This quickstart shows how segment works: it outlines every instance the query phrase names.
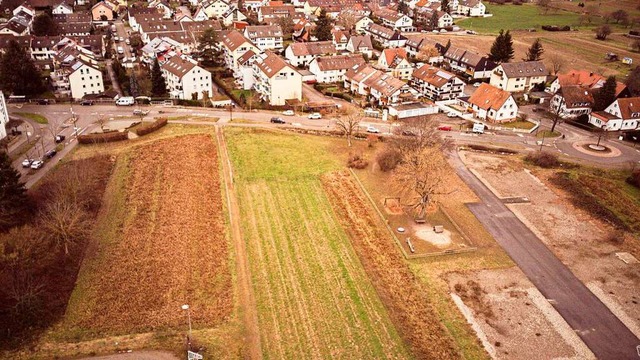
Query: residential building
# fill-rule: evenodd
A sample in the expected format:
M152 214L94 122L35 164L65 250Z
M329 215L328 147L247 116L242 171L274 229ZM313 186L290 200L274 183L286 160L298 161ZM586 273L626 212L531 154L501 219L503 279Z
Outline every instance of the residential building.
M350 69L357 65L365 63L364 57L360 54L351 54L349 55L343 55L323 57L316 57L309 65L309 69L316 77L316 81L319 83L323 83L342 82L344 74Z
M373 23L373 20L371 19L367 16L362 16L355 21L354 28L355 32L359 34L365 34L367 29L369 25Z
M417 61L427 62L430 64L437 64L443 62L443 57L441 52L444 46L426 37L425 34L417 34L415 35L408 35L405 47L406 50L409 55L414 56Z
M356 4L360 4L363 2L360 0L308 0L304 3L303 12L309 16L314 15L318 16L322 8L325 10L330 17L336 18L342 9L351 8Z
M53 7L52 12L51 10L52 15L71 14L74 12L73 7L63 2Z
M293 5L280 5L276 6L263 6L259 8L258 13L258 22L265 22L269 20L276 20L282 18L293 18L297 17L296 10Z
M260 95L263 100L268 102L271 106L281 106L285 105L287 100L295 100L300 101L302 98L302 76L290 65L277 55L271 52L267 52L253 62L254 75L255 79L254 88Z
M236 84L245 90L249 90L253 88L255 83L255 79L253 67L253 64L260 59L258 54L254 53L252 50L248 50L238 59L237 64L237 69L234 75Z
M245 37L249 38L260 50L283 49L283 33L281 27L278 25L262 25L260 26L246 26L244 33Z
M372 101L381 106L386 106L414 100L418 94L403 81L374 68L366 63L362 63L355 66L347 71L344 76L343 85L348 90L359 95L366 96Z
M563 87L554 94L550 102L550 107L552 111L564 118L569 117L576 117L585 114L590 114L594 103L594 100L592 90L576 85L569 85Z
M341 30L337 29L334 29L331 31L332 35L332 41L337 51L345 51L349 38L349 33L346 31Z
M634 130L640 129L640 97L631 97L629 98L618 98L602 112L592 112L588 122L607 131Z
M404 14L398 12L394 10L386 9L381 9L373 13L382 21L384 26L389 28L395 30L402 32L408 32L415 31L415 27L413 27L413 20L408 16Z
M224 13L220 18L220 19L225 26L231 26L235 22L243 21L247 19L247 17L234 5L232 5L227 12Z
M529 91L536 85L545 84L549 73L545 65L542 61L526 61L522 62L503 63L497 66L493 71L490 78L490 84L501 89L511 92L522 92Z
M458 99L462 105L467 107L469 111L473 112L474 117L480 119L498 123L513 121L517 118L518 110L518 106L510 92L498 88L486 83L482 83L470 97L459 97Z
M170 58L160 66L165 78L170 97L174 99L202 99L212 95L212 80L211 73L198 65L196 61L183 54L182 56L174 56Z
M430 65L424 65L413 72L412 78L409 84L427 98L434 101L439 101L456 99L463 95L464 87L465 83L454 74Z
M371 39L371 35L362 35L358 36L354 35L349 38L349 42L347 43L346 50L352 53L358 53L365 54L369 58L371 58L373 54L373 48Z
M602 87L606 81L606 77L596 73L583 70L578 70L572 69L566 73L558 74L556 79L551 84L548 91L551 93L556 93L561 87L575 85L592 90L598 89ZM621 97L627 95L628 92L625 84L619 81L618 80L616 88L616 97Z
M388 28L374 23L370 23L366 29L365 33L370 35L372 39L378 41L382 46L386 48L398 47L402 47L406 44L406 39L399 31Z
M470 51L451 46L443 56L445 62L449 65L451 69L462 74L471 79L489 79L493 71L497 65L486 57Z
M330 41L318 41L320 42L294 43L290 44L285 51L285 57L291 65L299 67L308 65L315 57L319 56L336 55L337 51L335 45Z
M230 9L230 5L227 1L223 0L208 0L201 3L199 7L203 9L204 13L207 15L208 19L219 18ZM196 15L198 12L196 10Z
M416 21L425 24L426 27L430 29L438 29L449 28L453 26L453 17L449 13L435 9L427 7L423 7L415 11L415 15Z
M163 21L163 15L155 8L150 8L137 6L137 7L132 6L128 8L128 20L129 24L133 31L139 31L139 27L138 22L140 21L144 22L157 21Z
M6 125L9 121L9 116L7 108L5 99L4 95L0 90L0 140L4 139L7 135L6 129Z
M94 22L99 22L112 21L117 10L118 5L108 1L100 1L95 4L91 9L92 18Z
M457 6L454 7L453 13L464 16L471 17L484 17L486 12L486 7L481 0L457 0Z
M78 59L69 69L68 76L71 97L75 99L80 99L89 94L98 94L104 92L104 85L102 76L102 72L97 65L88 63Z
M173 15L174 12L170 5L164 0L153 0L148 3L148 8L154 8L162 15L164 19L171 19Z
M14 9L12 13L13 15L8 21L4 23L0 23L0 34L6 34L14 36L21 36L28 35L30 31L31 24L35 16L35 10L27 5L20 5Z
M390 49L384 49L379 58L378 57L377 67L385 71L395 77L405 80L410 80L412 75L413 69L412 65L408 60L408 56L406 50L403 48L394 48Z
M58 23L59 34L63 36L87 36L91 35L92 27L91 23Z

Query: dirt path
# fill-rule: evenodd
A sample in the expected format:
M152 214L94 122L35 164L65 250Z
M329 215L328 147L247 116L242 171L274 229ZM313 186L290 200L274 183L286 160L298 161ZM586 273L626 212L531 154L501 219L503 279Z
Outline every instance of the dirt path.
M117 354L83 358L80 360L177 360L180 359L173 354L168 352L158 351L135 351L130 353Z
M219 153L223 168L223 174L225 190L229 212L229 217L232 233L232 237L235 247L235 251L237 258L237 275L239 287L239 301L245 329L245 341L246 347L245 358L254 359L262 359L262 354L255 298L250 281L251 278L245 244L241 229L240 220L240 214L233 182L233 172L223 132L222 127L216 125L216 130L219 146Z

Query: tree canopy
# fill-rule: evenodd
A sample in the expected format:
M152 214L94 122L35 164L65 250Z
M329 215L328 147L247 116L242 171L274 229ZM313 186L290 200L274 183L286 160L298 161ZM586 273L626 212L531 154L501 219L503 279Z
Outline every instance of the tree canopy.
M153 65L151 74L152 88L152 95L160 97L166 95L167 93L166 83L164 77L162 76L162 72L157 58L156 58Z
M514 58L514 53L513 42L512 37L509 31L500 30L499 34L494 41L491 47L489 57L491 60L499 63L508 62Z
M626 84L628 89L632 95L633 96L640 96L640 66L637 66L629 75L627 79L626 80Z
M542 60L542 55L544 52L544 50L539 38L538 38L532 43L531 47L527 50L527 54L525 59L523 60L528 61L537 61Z
M332 39L332 32L331 34L333 24L330 18L329 18L325 9L322 9L316 23L315 35L318 41L327 41Z
M46 12L36 16L33 21L32 27L32 31L33 35L38 36L54 36L59 35L59 28L57 24L49 14Z
M17 42L12 40L7 47L4 54L0 58L0 88L8 93L18 95L36 95L42 93L45 89L40 73L33 61L24 48L20 46Z
M4 152L0 152L0 232L5 232L10 228L23 223L28 217L30 207L24 186L20 181L20 174L12 167L10 157Z
M602 111L612 103L616 98L616 92L617 82L615 76L609 76L603 85L594 95L594 104L593 111Z
M218 47L218 36L215 30L211 28L204 31L200 37L198 43L198 52L199 56L202 60L203 65L208 66L222 66L222 53Z

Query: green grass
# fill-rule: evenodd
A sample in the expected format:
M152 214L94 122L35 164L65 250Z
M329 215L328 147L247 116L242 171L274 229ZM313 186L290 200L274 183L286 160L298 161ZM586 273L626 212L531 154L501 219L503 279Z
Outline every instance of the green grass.
M40 124L48 124L48 121L46 117L42 115L33 113L17 112L16 115L24 117L34 121Z
M500 125L507 128L524 129L529 130L533 128L535 125L534 123L527 121L513 121L515 122L511 122Z
M551 132L550 130L545 130L537 132L536 137L541 138L551 138L560 136L561 134L560 132L556 131Z
M542 25L552 25L563 26L568 25L572 27L579 25L579 21L580 15L567 11L550 12L546 15L541 15L539 8L535 5L530 4L516 5L496 5L485 3L488 13L494 14L492 17L484 18L469 18L455 23L463 28L474 30L480 33L486 33L493 34L498 33L500 29L509 30L524 30L534 28L540 31Z
M257 307L264 359L281 358L411 358L384 308L352 247L348 237L337 220L320 181L320 175L344 167L334 139L294 135L255 129L226 128L225 133L234 170L234 180L241 210L241 219L248 255Z

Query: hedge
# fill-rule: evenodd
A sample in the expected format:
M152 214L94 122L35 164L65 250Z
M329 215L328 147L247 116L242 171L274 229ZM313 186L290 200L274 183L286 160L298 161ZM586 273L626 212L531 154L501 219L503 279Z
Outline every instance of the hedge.
M167 124L169 119L165 118L158 118L152 123L142 124L134 130L138 136L142 136L148 134L157 130L161 128Z
M112 142L119 141L128 140L128 129L127 131L119 132L99 133L83 135L78 136L78 142L82 144L91 144Z

